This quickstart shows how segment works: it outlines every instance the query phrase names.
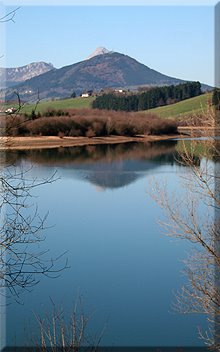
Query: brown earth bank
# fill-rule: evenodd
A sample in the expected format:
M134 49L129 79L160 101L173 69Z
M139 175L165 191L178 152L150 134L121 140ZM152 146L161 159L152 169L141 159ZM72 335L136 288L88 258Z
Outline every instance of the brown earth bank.
M102 144L113 144L133 142L149 142L165 140L171 139L180 137L177 135L169 135L151 136L146 135L146 136L129 137L119 136L93 137L92 138L86 137L65 137L61 138L57 136L47 136L25 137L0 137L0 150L15 149L44 149L64 147L79 146L93 145Z
M209 127L203 127L188 126L184 127L179 127L178 130L179 134L171 135L141 135L133 137L121 136L88 137L68 137L48 136L14 137L6 137L4 136L0 137L0 150L15 149L44 149L64 147L79 146L93 145L102 144L113 144L133 142L144 142L142 143L150 142L166 140L178 138L183 138L187 136L199 136L212 135L217 133L220 134L220 129Z

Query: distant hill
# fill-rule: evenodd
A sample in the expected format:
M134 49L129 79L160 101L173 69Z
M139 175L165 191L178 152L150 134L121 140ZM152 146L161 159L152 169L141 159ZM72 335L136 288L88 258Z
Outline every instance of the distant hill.
M0 88L11 87L16 85L36 76L40 75L53 69L54 69L53 65L49 63L41 62L35 62L21 67L11 68L0 68Z
M61 98L70 97L73 91L78 95L87 90L99 91L106 88L120 88L133 89L142 86L169 85L181 83L185 81L179 79L167 76L150 68L128 56L117 52L110 52L104 48L98 48L88 59L59 69L51 69L47 72L35 77L31 78L20 84L17 84L16 88L19 92L22 99L26 101L37 99L37 95L39 90L41 99ZM12 99L14 89L8 89L6 92L6 99Z

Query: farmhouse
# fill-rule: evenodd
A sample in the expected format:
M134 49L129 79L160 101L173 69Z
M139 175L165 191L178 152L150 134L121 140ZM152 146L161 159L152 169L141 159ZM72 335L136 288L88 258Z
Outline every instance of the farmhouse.
M86 98L90 96L92 96L93 92L92 90L88 90L90 91L83 92L81 95L81 97Z
M115 89L114 92L117 93L125 93L127 92L123 89Z
M5 113L10 115L11 114L15 113L17 110L16 108L12 107L7 109L6 108Z

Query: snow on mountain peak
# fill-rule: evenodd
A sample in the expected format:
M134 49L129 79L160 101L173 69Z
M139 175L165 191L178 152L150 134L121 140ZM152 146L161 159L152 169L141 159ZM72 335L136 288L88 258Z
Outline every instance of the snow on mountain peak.
M98 47L93 53L86 58L86 60L91 59L91 58L96 56L110 53L112 51L110 51L104 47Z

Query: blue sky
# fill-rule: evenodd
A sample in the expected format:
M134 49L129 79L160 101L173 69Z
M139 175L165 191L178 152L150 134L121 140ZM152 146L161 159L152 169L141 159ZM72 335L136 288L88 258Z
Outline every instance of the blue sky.
M208 6L22 6L16 14L15 23L10 22L6 24L6 63L7 67L21 66L36 61L42 61L51 62L57 68L83 60L99 46L126 54L136 59L149 67L171 76L189 80L196 80L214 85L214 6ZM14 7L8 7L9 11Z

